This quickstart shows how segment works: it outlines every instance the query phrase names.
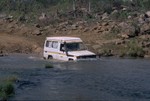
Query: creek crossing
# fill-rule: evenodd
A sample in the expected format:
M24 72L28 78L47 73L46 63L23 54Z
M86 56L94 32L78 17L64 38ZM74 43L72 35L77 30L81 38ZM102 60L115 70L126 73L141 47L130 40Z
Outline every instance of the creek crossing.
M0 77L13 76L17 76L18 80L15 84L15 95L9 99L10 101L19 100L76 100L74 101L83 100L98 100L111 101L118 100L137 101L150 100L150 59L129 59L107 58L100 58L99 60L91 61L70 62L48 61L42 59L33 55L27 55L17 54L8 56L0 57ZM45 64L53 64L54 68L45 69Z

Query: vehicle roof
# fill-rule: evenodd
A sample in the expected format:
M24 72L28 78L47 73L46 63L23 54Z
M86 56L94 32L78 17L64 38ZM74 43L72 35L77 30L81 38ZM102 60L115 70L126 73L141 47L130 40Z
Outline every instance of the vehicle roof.
M82 41L80 38L76 37L48 37L45 39L49 40L53 40L65 42L63 41Z

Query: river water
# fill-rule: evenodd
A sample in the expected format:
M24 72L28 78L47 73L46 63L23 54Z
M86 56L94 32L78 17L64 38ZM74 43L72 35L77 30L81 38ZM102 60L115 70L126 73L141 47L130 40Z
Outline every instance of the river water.
M18 80L15 85L15 94L10 100L49 100L72 100L76 101L85 100L94 100L111 101L118 100L137 101L150 100L150 59L128 59L106 58L102 58L98 60L92 61L70 62L47 61L35 56L23 55L11 55L4 57L0 57L0 76L2 77L8 75L14 75L18 77ZM55 67L53 68L46 69L44 65L50 63Z

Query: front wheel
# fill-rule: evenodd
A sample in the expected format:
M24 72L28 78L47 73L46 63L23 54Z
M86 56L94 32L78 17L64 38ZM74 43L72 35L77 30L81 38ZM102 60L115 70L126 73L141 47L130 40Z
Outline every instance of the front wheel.
M46 60L46 57L43 57L44 60Z
M53 59L53 56L49 55L47 59Z

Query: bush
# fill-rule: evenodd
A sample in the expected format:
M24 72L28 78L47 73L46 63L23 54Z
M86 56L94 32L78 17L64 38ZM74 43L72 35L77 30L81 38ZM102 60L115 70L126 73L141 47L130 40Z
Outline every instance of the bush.
M45 67L45 68L49 69L47 68L54 68L54 66L50 64L46 64Z
M141 47L130 47L128 53L129 56L134 57L144 57L145 52L143 50Z
M127 18L130 14L130 12L128 11L119 11L111 15L111 18L114 20L126 20Z
M14 93L14 87L12 82L6 82L1 84L0 85L0 99L5 100L9 99L7 98L13 95Z
M10 76L5 78L0 78L0 100L6 100L10 97L13 96L13 95L15 91L14 90L14 86L13 85L17 80L18 78L17 77L13 75L14 76Z
M137 42L133 41L131 41L128 45L128 50L127 55L133 57L144 57L145 53L145 52L142 47L139 47Z
M113 56L112 51L113 50L107 49L103 49L101 55L102 53L102 55L107 57L108 56Z

